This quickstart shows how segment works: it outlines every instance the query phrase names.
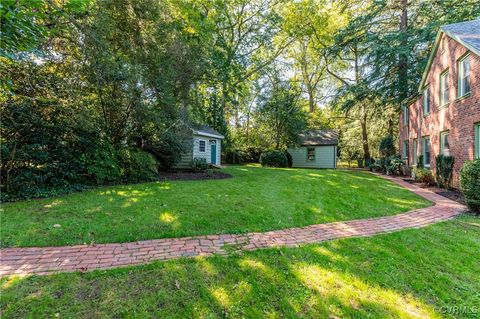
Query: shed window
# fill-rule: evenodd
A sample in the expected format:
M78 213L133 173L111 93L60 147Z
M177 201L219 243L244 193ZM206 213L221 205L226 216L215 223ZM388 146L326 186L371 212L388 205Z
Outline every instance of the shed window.
M200 140L199 143L199 152L205 152L206 150L206 144L205 140Z
M446 105L449 101L449 91L448 74L449 76L448 70L447 70L440 75L440 106L442 106Z
M430 138L428 137L424 137L423 140L422 151L423 149L423 163L425 167L430 167Z
M451 155L450 154L449 137L449 133L447 130L446 132L442 132L440 135L440 154L447 156Z
M430 92L429 87L425 87L423 91L423 113L424 115L428 115L430 112Z
M467 56L461 59L458 63L458 89L457 91L458 97L462 97L470 92L470 58L468 54Z
M315 161L315 148L311 147L308 147L307 150L307 160L310 161Z

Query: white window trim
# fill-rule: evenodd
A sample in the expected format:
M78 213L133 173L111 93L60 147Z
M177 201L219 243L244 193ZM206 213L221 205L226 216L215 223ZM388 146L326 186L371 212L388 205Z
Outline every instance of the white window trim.
M463 57L459 59L457 64L458 70L458 82L457 80L458 86L457 91L458 97L456 98L460 98L470 93L471 92L471 88L470 86L470 91L466 92L465 93L464 80L465 78L470 77L470 67L469 70L469 74L466 76L464 76L463 71L464 68L463 65L467 58L470 64L470 54L468 54Z
M206 140L200 139L199 140L199 152L202 153L206 153ZM201 142L204 142L204 149L202 152L201 147Z

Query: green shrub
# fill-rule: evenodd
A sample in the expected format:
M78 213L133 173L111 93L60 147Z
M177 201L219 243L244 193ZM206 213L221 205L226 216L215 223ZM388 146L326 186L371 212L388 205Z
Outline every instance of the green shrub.
M205 158L204 158L197 157L193 158L191 165L192 170L196 172L203 172L207 170L208 166L207 162Z
M393 155L388 158L386 162L386 168L387 174L398 175L402 175L404 169L406 165L405 161L403 160L398 156Z
M87 172L94 184L100 185L116 183L121 181L122 174L117 152L110 143L104 143L97 149L95 149L93 154L84 155L84 159L86 167Z
M226 152L226 156L225 157L226 163L231 164L236 164L234 165L242 164L244 161L242 152L241 152L238 150L231 150Z
M453 172L454 161L454 157L442 155L439 155L435 157L436 163L436 179L438 187L447 188L447 189L451 188L451 184Z
M419 168L424 168L423 159L423 155L419 155L417 159L416 167Z
M263 153L260 158L260 162L262 166L277 167L288 167L288 160L286 156L283 152L276 150L265 153Z
M158 176L158 164L155 158L150 154L146 152L140 150L130 149L123 149L118 152L122 175L123 180L127 182L133 182L148 181L155 180Z
M427 184L428 185L433 185L435 184L435 180L431 170L423 168L416 167L412 169L412 177L413 177L415 181Z
M460 182L461 190L465 196L466 202L469 208L476 213L480 213L480 158L475 160L466 162L462 168L460 174Z
M285 155L287 159L289 169L290 168L293 166L293 158L291 154L287 151L285 151Z
M392 136L391 135L387 135L381 139L379 147L379 151L382 157L389 157L395 155L395 149L394 140Z

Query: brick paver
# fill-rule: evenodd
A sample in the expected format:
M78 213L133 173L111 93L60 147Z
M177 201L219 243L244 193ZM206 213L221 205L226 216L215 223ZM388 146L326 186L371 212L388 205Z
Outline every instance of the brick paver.
M339 238L369 236L380 233L386 233L408 228L417 228L449 219L465 210L465 206L429 191L407 183L400 179L386 176L386 178L404 187L433 202L436 205L392 216L313 225L300 228L292 228L265 232L236 235L229 234L150 240L127 243L111 244L82 245L57 247L7 248L1 250L1 256L0 275L25 274L46 274L56 272L85 271L142 264L157 260L166 260L175 258L217 254L226 254L233 250L252 250L271 247L286 246L295 246L300 244L320 242Z

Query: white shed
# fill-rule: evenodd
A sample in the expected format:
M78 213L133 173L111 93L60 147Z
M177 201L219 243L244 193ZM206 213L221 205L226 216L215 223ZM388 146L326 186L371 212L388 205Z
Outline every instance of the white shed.
M190 141L188 141L187 146L188 150L183 154L179 163L177 163L176 168L190 168L194 158L205 158L208 164L221 166L221 144L224 136L215 130L205 125L197 125L191 129L192 131L192 137Z
M292 167L305 168L336 168L337 162L338 132L333 130L310 130L299 134L300 146L293 146L288 148L288 152L291 154L293 162Z

